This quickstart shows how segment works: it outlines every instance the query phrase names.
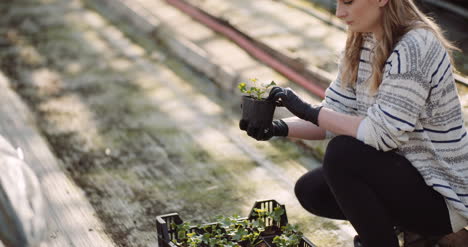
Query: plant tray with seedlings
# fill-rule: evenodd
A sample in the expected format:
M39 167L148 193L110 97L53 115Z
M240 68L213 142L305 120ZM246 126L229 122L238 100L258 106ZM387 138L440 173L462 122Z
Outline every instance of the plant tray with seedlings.
M217 217L215 222L206 224L193 226L188 223L184 223L177 213L162 215L157 217L157 225L158 243L159 247L317 247L302 235L296 226L288 224L285 206L274 200L264 200L262 201L256 201L248 217L241 217L237 216L225 217L223 216Z

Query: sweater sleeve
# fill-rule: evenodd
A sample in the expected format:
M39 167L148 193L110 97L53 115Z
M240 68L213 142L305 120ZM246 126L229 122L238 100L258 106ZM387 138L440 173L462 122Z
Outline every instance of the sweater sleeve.
M341 75L341 62L340 65L337 77L328 87L325 92L325 97L321 103L323 107L331 109L337 112L343 113L351 115L357 115L357 104L355 88L351 87L346 87L342 86ZM330 139L336 136L336 134L327 130L326 133L325 139Z
M333 110L337 112L344 113L352 115L357 115L357 106L355 88L348 86L344 87L342 84L341 75L341 65L340 65L337 77L328 87L325 92L325 97L321 103L322 106Z
M368 109L366 120L362 127L366 129L363 139L365 143L374 147L379 150L388 151L399 147L409 139L408 132L415 131L421 112L424 110L431 87L431 82L427 75L429 69L422 69L422 64L428 65L427 59L431 59L430 56L426 56L426 43L430 41L428 31L412 31L405 35L395 48L386 63L382 82L379 88L376 102Z

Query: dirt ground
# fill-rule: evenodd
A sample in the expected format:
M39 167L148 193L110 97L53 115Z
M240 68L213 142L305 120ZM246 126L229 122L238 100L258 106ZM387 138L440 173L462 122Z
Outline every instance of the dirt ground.
M286 204L290 221L299 225L309 239L321 246L351 246L339 229L340 222L313 217L301 209L294 197L292 189L295 180L308 169L320 165L312 154L289 142L278 140L270 142L255 142L238 130L238 99L225 94L206 78L187 67L155 44L142 42L137 44L100 16L89 10L78 0L17 0L0 2L0 69L11 79L14 87L34 113L39 127L66 172L83 190L106 227L106 231L119 246L156 246L155 216L178 211L183 219L188 219L195 223L209 221L217 215L247 214L255 200L275 198Z

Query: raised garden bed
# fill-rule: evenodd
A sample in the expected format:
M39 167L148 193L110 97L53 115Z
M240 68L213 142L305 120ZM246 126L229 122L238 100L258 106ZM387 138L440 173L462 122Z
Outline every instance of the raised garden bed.
M177 213L162 215L157 217L157 230L159 247L190 247L194 246L201 247L217 247L221 246L244 247L316 247L313 243L306 238L299 232L295 226L288 224L285 206L274 200L263 200L261 201L256 201L248 217L220 217L215 222L202 225L191 226L184 222Z

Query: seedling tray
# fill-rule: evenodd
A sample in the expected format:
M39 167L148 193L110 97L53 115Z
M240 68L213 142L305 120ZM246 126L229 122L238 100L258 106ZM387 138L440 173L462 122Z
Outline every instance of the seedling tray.
M184 223L183 221L177 213L168 214L157 216L156 220L158 240L159 247L181 247L175 244L172 240L179 240L177 234L175 227L177 225ZM250 212L249 216L239 220L244 220L246 219L252 221L257 219L262 216L256 215L254 209L260 209L265 210L271 212L278 206L285 210L285 206L281 204L274 200L263 200L259 201L256 201ZM267 227L271 226L280 228L287 225L288 221L286 211L281 217L280 221L277 222L268 217L262 217ZM278 235L262 235L261 237L266 245L270 247L276 247L272 242L273 238ZM303 236L300 244L294 247L316 247L311 241L304 237ZM195 226L190 229L194 231L200 230ZM206 225L214 225L219 224L216 222L205 224Z

